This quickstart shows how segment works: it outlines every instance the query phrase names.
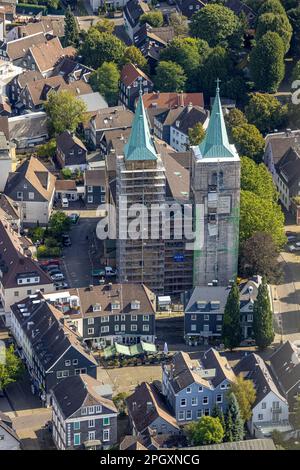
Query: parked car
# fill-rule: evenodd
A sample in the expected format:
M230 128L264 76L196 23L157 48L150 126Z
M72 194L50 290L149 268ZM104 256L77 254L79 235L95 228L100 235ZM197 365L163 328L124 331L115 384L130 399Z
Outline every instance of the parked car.
M54 285L57 291L58 290L65 289L69 287L67 282L61 281L59 282L55 282Z
M289 251L292 252L296 251L300 251L300 246L290 245L289 247Z
M52 268L46 272L49 274L52 275L52 274L61 273L61 269L57 267L56 268Z
M50 271L54 269L59 269L59 265L57 264L51 264L47 266L45 266L45 270L49 272Z
M51 279L54 281L63 281L65 278L63 274L64 273L59 272L61 273L57 273L51 274Z
M76 224L79 220L79 216L80 218L79 214L75 213L71 213L68 217L70 218L72 224Z
M292 242L297 240L297 237L293 235L288 235L287 238L288 242Z
M69 235L64 235L62 236L63 240L63 246L68 247L66 246L71 246L72 244L71 240Z

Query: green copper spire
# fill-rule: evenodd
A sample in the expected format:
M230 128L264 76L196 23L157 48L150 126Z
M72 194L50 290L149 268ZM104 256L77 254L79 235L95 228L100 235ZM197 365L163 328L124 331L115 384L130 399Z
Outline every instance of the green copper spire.
M209 158L214 157L218 158L229 157L234 157L237 155L234 146L229 143L227 132L223 115L219 93L219 79L217 79L216 97L215 98L208 126L205 137L203 141L199 146L200 158Z
M125 159L129 161L130 160L138 161L153 160L157 160L157 155L150 132L146 114L143 103L141 89L140 94L133 121L131 133L128 141L125 145L124 150Z

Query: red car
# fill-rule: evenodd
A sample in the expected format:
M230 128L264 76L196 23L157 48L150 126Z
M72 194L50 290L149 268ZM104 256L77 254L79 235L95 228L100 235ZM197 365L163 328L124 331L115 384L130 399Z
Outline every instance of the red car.
M45 267L52 264L59 265L60 265L60 260L58 259L47 259L49 260L41 261L39 263L40 265Z

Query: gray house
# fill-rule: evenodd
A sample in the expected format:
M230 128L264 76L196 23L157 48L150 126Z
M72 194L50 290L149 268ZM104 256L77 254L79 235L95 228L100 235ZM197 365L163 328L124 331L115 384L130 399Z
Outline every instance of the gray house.
M110 396L106 395L107 391L107 387L95 379L85 374L76 376L68 377L55 386L51 393L53 410L52 419L53 439L57 448L63 450L88 449L86 450L108 449L117 443L117 410Z
M188 354L184 352L178 352L173 358L172 363L163 365L163 371L162 392L179 425L184 425L191 421L199 419L201 416L210 415L212 410L215 405L219 406L224 412L226 408L226 393L229 388L231 383L235 381L235 375L225 357L221 356L215 349L212 348L205 352L201 360L192 360Z
M0 413L0 451L9 450L20 450L20 441L17 435L12 426L12 422L10 418L5 414L1 412Z
M86 170L84 174L85 197L85 201L87 205L98 205L106 203L105 188L105 168L102 169Z

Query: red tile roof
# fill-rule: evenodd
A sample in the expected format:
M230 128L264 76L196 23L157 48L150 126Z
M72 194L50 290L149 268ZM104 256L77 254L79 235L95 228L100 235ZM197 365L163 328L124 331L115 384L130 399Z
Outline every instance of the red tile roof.
M164 108L175 108L179 106L186 106L191 103L193 106L197 106L204 107L204 100L203 93L167 93L154 92L148 93L143 95L143 102L146 109L151 107Z

